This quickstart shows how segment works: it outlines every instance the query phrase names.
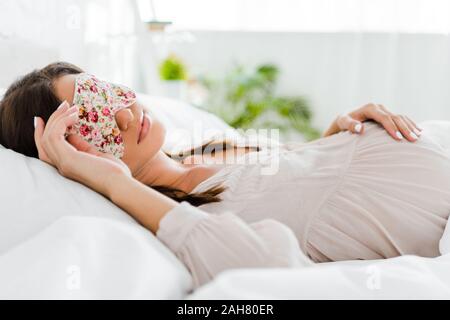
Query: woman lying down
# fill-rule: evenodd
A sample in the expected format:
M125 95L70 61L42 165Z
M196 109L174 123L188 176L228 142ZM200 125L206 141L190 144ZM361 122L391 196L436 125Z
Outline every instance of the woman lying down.
M174 157L161 150L165 136L165 129L159 121L137 101L134 92L124 87L104 82L69 63L55 63L25 76L13 84L6 93L0 107L0 143L6 147L31 157L36 157L57 168L62 175L79 182L106 196L159 238L190 270L197 288L222 271L230 268L295 267L330 261L389 258L409 254L430 257L439 256L439 245L450 211L450 124L445 122L428 122L419 127L406 116L395 115L381 105L369 104L336 119L321 139L308 143L288 143L277 149L232 145L220 142L225 147L214 152ZM272 161L278 161L278 170L272 174L260 173Z

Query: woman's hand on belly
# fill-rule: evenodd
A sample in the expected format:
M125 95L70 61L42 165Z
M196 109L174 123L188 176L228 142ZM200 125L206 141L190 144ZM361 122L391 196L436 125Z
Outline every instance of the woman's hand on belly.
M342 131L351 131L352 133L361 134L364 132L364 121L372 120L382 125L389 135L399 142L405 138L411 142L415 142L420 136L421 130L408 116L395 114L389 111L384 105L369 103L347 114L339 115L329 128L324 134L324 138Z

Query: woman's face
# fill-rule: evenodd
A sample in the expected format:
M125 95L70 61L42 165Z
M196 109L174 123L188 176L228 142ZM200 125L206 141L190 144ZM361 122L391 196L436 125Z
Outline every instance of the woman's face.
M134 175L147 163L154 158L161 149L165 138L165 127L138 102L129 107L118 111L115 115L115 119L120 130L124 143L125 151L122 159L127 165ZM57 79L54 83L56 94L61 101L65 100L71 104L73 103L75 86L75 80L77 75L67 75Z

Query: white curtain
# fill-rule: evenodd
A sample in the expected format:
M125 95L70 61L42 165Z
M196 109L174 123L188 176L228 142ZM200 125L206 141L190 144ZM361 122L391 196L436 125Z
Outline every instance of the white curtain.
M0 39L4 44L0 43L0 50L4 51L12 47L17 48L16 56L0 63L6 65L12 65L9 72L16 70L17 74L4 77L8 79L14 78L25 71L23 65L25 61L26 70L39 67L43 64L53 62L56 58L74 63L93 73L110 80L120 82L139 89L141 84L137 58L137 34L142 26L134 0L0 0ZM43 50L27 50L31 47L48 49L53 54L47 54L48 59L36 58L37 53Z

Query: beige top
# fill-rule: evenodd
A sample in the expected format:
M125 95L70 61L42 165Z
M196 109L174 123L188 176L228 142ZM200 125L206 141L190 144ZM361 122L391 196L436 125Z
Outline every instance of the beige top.
M361 259L377 259L409 254L431 257L439 255L438 245L450 213L450 122L431 122L422 124L424 131L419 141L415 143L394 141L378 124L366 123L365 133L360 136L345 132L309 143L288 143L277 149L267 149L242 156L242 163L228 166L196 187L194 193L222 182L228 188L222 195L223 202L204 205L197 209L185 203L168 213L162 221L157 235L186 265L193 275L195 286L205 283L222 270L239 267L286 267L310 265L311 261L320 262Z

